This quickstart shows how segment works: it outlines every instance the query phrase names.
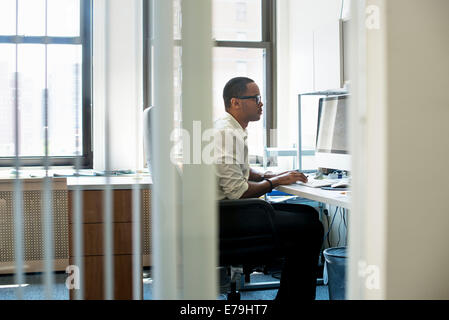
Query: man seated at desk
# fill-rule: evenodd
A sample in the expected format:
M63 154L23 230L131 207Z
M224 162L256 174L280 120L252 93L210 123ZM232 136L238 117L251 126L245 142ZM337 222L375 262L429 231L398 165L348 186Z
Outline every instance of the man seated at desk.
M247 126L250 121L257 121L261 118L263 104L258 86L252 79L242 77L238 77L230 80L225 86L223 93L226 115L215 122L215 127L221 140L216 138L216 170L218 185L219 200L226 199L256 198L270 192L278 186L292 184L299 180L306 182L307 178L303 174L296 171L291 171L278 174L261 174L250 168L248 157L247 134ZM282 271L280 286L275 300L283 301L298 301L302 299L315 300L318 260L323 238L323 227L316 210L309 206L298 204L273 204L276 213L274 220L276 231L280 238L285 262ZM226 137L232 135L235 146L230 147L226 145Z

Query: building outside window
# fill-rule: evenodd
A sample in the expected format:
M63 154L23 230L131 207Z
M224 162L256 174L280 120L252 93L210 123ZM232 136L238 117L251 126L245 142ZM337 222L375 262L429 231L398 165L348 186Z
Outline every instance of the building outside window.
M0 166L12 166L15 162L17 140L21 165L43 165L43 159L48 154L51 165L73 165L76 154L82 156L82 167L90 167L92 163L90 131L91 64L90 60L91 0L1 0L0 6Z
M236 20L239 21L245 22L247 19L247 3L245 2L238 2L235 4L236 8Z

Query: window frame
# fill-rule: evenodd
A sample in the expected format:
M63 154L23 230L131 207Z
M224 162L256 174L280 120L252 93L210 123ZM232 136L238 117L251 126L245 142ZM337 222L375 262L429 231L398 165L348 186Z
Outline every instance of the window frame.
M81 90L82 112L82 141L83 153L79 157L80 168L92 168L93 164L92 135L92 4L92 0L80 0L80 35L76 37L35 36L24 36L20 35L4 36L0 36L0 43L5 44L13 44L17 45L22 44L71 44L82 45L82 85ZM77 156L48 156L47 162L45 155L40 156L23 156L4 157L0 156L0 167L14 167L19 162L20 166L43 166L47 164L50 166L74 166Z
M277 84L275 75L276 69L276 0L261 0L262 6L262 25L262 37L261 41L234 41L214 40L214 47L233 48L265 49L266 54L265 65L265 82L266 86L265 90L266 101L264 102L265 108L264 117L265 139L267 147L276 146L276 137L270 135L270 129L276 129L276 121L277 103L276 92ZM148 61L151 63L144 63L143 81L144 93L144 108L152 104L153 93L152 90L152 64L151 45L153 39L151 26L152 8L152 0L143 0L143 26L144 30L143 34L144 48L144 61ZM175 40L175 45L180 45L180 40Z
M277 85L275 76L276 72L276 0L261 0L262 18L262 37L261 41L238 41L216 40L214 42L214 47L227 48L258 49L264 49L266 53L265 62L265 94L266 100L264 103L264 125L266 144L267 148L276 144L275 138L270 134L270 130L276 128L276 114L277 108L276 89Z

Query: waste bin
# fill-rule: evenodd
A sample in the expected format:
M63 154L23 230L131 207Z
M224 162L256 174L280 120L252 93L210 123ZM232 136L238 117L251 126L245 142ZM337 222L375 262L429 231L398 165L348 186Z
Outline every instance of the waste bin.
M323 250L324 255L326 262L327 266L328 284L329 296L330 300L345 300L346 269L347 251L347 247L334 247Z

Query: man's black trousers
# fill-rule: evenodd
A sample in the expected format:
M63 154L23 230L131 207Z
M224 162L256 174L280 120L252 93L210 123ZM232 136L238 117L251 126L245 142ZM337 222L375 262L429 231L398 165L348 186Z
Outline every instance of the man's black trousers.
M274 225L280 242L282 254L284 258L284 263L281 276L280 285L276 298L279 301L292 301L311 300L315 299L316 291L316 285L318 270L318 261L323 239L323 226L319 218L318 213L313 207L300 204L289 204L279 203L272 205L275 211Z

